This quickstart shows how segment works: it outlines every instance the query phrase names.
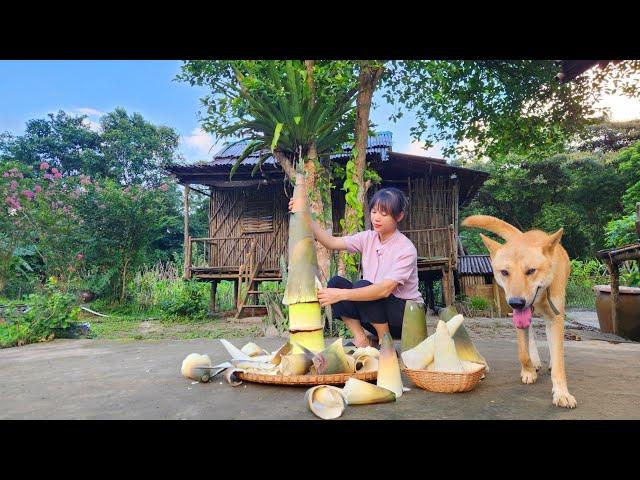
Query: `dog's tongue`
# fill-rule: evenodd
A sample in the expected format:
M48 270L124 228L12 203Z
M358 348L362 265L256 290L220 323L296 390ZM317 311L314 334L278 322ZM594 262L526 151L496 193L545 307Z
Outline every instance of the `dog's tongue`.
M532 312L530 307L522 310L513 310L513 321L516 327L523 329L528 328L531 323L532 316Z

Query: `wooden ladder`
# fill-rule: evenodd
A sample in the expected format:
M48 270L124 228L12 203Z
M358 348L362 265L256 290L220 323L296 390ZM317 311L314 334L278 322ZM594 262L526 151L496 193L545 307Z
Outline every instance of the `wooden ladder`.
M241 266L239 270L238 281L238 287L237 310L234 320L240 319L247 308L252 310L261 309L266 313L266 305L250 304L246 304L249 295L258 295L266 293L258 290L250 290L260 269L266 255L264 251L258 257L256 253L258 245L256 237L252 241L249 251L245 261Z

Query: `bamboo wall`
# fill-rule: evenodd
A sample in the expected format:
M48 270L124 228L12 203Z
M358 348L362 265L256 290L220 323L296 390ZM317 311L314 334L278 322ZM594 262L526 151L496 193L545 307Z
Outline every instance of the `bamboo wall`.
M248 188L211 188L209 237L230 239L211 246L210 252L210 265L216 267L238 267L243 263L245 254L253 238L258 238L258 243L267 254L262 270L279 270L279 255L287 255L288 215L288 198L285 193L283 184ZM410 232L416 230L448 227L453 223L457 235L458 184L447 177L440 176L426 177L386 181L381 185L370 189L368 197L372 196L378 188L393 186L402 190L409 198L409 208L406 216L399 224L399 230L404 231L416 246L420 257L455 256L447 248L446 231L424 232ZM250 222L245 213L254 202L268 202L272 207L272 219L273 229L269 231L264 225L267 219L254 218ZM341 234L340 220L344 215L345 203L343 191L336 187L332 192L333 234ZM261 233L248 233L242 229L254 225ZM262 208L261 215L268 211Z
M279 256L284 254L286 259L288 227L288 199L285 194L283 184L249 188L211 188L211 196L209 219L209 236L213 238L225 238L229 239L211 247L210 265L217 267L239 267L244 261L244 256L250 246L252 239L256 238L259 246L258 253L264 251L266 255L262 270L279 270ZM254 207L258 204L268 205L270 213L265 207L258 211L259 216L249 214L249 207Z
M488 284L484 276L480 275L461 275L459 280L460 280L461 293L466 295L471 296L469 292L472 292L474 286L479 285L484 285Z
M458 183L444 176L425 177L409 178L405 180L385 181L379 188L389 187L393 186L403 191L409 200L408 212L398 226L414 244L418 252L418 256L430 258L437 257L448 257L455 258L455 244L452 240L447 238L448 233L444 230L425 232L413 232L411 231L439 228L443 229L454 224L454 231L457 236L458 206Z

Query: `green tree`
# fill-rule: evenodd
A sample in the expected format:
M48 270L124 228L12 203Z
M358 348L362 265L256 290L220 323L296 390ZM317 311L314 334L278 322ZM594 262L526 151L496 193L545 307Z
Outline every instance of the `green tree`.
M66 177L84 174L96 178L111 178L124 185L137 184L157 186L163 182L166 176L162 166L178 158L179 134L170 127L153 125L137 113L130 115L121 107L100 117L99 131L93 131L88 124L86 115L74 116L61 111L55 114L48 114L48 118L28 121L24 135L16 136L6 133L0 136L0 158L17 162L37 170L43 161Z
M263 153L252 172L256 173L265 159L273 155L290 179L294 176L293 161L301 161L304 167L312 214L327 229L331 224L329 169L326 160L348 137L351 125L349 116L351 100L357 87L349 88L348 62L320 62L308 61L271 61L185 62L179 79L195 84L209 86L213 92L202 100L207 109L207 115L202 119L204 128L221 137L249 140L245 150L232 170L232 175L246 156L256 152ZM320 268L326 277L329 271L329 253L321 247L318 252Z
M628 121L618 122L603 119L602 122L587 126L582 137L577 139L574 145L570 146L572 150L580 151L599 152L605 152L618 151L634 144L640 140L640 119Z
M100 135L89 128L86 115L76 116L69 115L63 111L47 114L47 118L29 120L26 124L26 130L23 135L15 136L5 133L0 138L0 157L6 161L12 160L37 170L42 162L48 163L52 168L56 168L64 176L76 175L82 173L94 175L101 169Z
M544 158L510 155L487 162L476 160L465 165L488 171L491 176L485 183L469 206L460 213L462 218L472 214L485 214L500 217L524 231L536 228L551 232L561 228L565 229L562 242L572 259L593 257L596 251L605 247L604 224L617 216L622 207L620 192L624 191L626 183L610 154L579 153L562 154ZM484 253L485 249L474 232L462 228L460 235L466 249L471 253Z
M153 244L164 236L172 217L163 214L163 188L153 189L137 186L123 188L111 179L102 182L86 185L87 192L78 200L78 214L82 221L82 238L85 245L86 261L96 269L94 273L100 277L94 279L97 285L102 285L102 292L113 299L125 300L126 286L130 278L143 263Z
M631 97L640 96L640 83L634 73L640 72L640 60L624 61L616 65L610 64L605 69L595 69L591 76L585 75L578 77L575 81L560 85L553 79L559 68L550 60L486 60L432 61L412 60L388 62L381 86L385 100L398 107L391 119L398 119L406 109L415 113L416 123L409 131L415 139L424 140L428 147L439 141L446 155L465 153L482 154L491 157L508 154L548 156L563 150L567 141L585 133L585 127L596 122L596 105L604 93L622 93Z
M142 184L150 186L158 186L166 179L166 173L162 171L162 166L170 163L177 159L177 150L179 142L179 136L174 129L164 126L156 126L144 119L142 115L138 113L128 114L123 108L117 108L112 112L108 113L100 118L101 132L101 146L100 150L102 157L102 176L114 179L124 185Z
M624 193L622 196L622 215L618 215L607 224L606 229L607 245L613 247L618 247L629 244L634 243L638 240L635 223L637 218L636 211L636 205L640 200L640 142L637 143L620 151L616 159L619 173L624 179L625 185ZM636 280L640 283L640 277Z

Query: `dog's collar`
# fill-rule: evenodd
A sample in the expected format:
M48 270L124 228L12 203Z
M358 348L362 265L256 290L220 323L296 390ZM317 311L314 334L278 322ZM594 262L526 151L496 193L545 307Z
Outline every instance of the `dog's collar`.
M556 315L560 315L560 313L559 311L553 303L551 299L550 289L548 286L547 291L547 298L549 305L553 311Z
M556 306L553 303L551 299L550 288L549 286L546 291L547 295L547 300L552 310L556 315L560 315L560 313ZM531 307L533 312L533 303L535 303L535 301L539 292L540 286L538 286L537 290L531 305Z

